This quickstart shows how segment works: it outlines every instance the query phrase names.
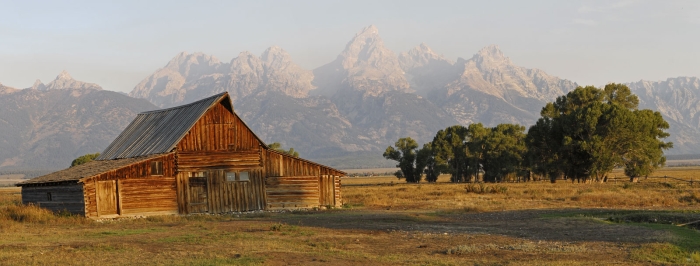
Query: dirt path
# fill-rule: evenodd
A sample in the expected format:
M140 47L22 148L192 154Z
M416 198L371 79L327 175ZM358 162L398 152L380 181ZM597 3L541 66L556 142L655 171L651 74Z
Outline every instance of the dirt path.
M340 211L332 213L317 213L282 215L273 218L280 222L297 225L338 229L349 229L416 232L424 232L442 234L493 234L535 240L564 241L591 241L639 243L668 241L673 237L670 233L638 226L621 224L615 224L591 217L572 217L572 213L594 213L598 212L602 215L610 210L533 210L473 213L417 213L359 210L355 211Z

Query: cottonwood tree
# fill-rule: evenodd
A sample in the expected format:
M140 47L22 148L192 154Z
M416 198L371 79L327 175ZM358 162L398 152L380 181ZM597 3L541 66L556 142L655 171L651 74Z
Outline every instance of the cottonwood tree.
M672 147L672 143L662 141L670 135L664 131L669 126L660 113L647 110L637 110L639 99L624 84L608 84L602 90L591 86L577 88L566 95L558 97L555 102L549 103L541 110L541 118L529 129L527 138L528 150L528 160L533 171L550 175L563 174L570 178L585 182L593 178L603 180L614 167L625 167L625 171L633 180L640 175L646 175L666 162L662 151Z
M443 130L439 130L436 134L433 140L431 149L434 155L435 164L438 171L451 174L451 182L467 182L468 168L468 164L466 140L467 128L460 125L454 125Z
M418 183L421 181L423 169L424 169L426 164L425 161L421 162L417 160L419 151L416 149L419 147L417 142L409 137L401 138L395 142L395 147L389 146L387 148L383 154L383 157L387 159L399 162L396 166L401 169L395 174L399 178L405 178L408 183Z
M488 135L484 139L483 144L484 155L482 161L484 173L484 182L500 182L504 180L506 176L513 174L520 175L523 169L523 163L526 151L525 138L525 127L513 124L500 124L490 130Z
M482 168L482 162L486 153L485 146L485 140L491 129L484 127L480 122L466 127L459 125L452 126L437 132L432 142L431 148L435 159L436 169L439 172L451 174L451 182L469 182L476 181Z
M526 160L530 170L535 174L549 177L551 182L554 183L558 177L562 175L566 168L563 164L563 160L559 160L559 154L562 136L560 128L555 126L554 120L549 117L543 117L538 120L534 126L530 127L525 140L527 149Z
M417 159L416 157L417 165L417 169L425 169L424 172L426 176L425 178L427 182L431 182L432 183L436 182L438 177L440 173L435 159L434 152L432 148L432 142L427 142L429 143L424 144L422 149L417 152Z
M491 129L483 126L480 122L475 124L470 124L467 129L466 136L467 141L466 142L467 153L469 168L471 171L470 175L473 176L475 181L479 178L479 173L482 169L483 161L485 159L486 149L486 139L490 133Z

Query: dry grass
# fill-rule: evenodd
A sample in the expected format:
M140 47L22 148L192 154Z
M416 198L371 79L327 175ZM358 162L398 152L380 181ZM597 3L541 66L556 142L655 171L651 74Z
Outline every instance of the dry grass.
M492 264L569 265L661 263L692 263L700 261L700 253L692 251L694 239L676 243L672 234L698 234L690 229L666 230L670 226L643 229L663 237L651 239L646 243L630 241L590 240L563 232L552 239L538 239L537 235L520 231L519 225L512 229L499 218L500 211L517 210L552 209L552 217L531 217L534 228L564 228L585 226L579 232L590 233L589 228L634 232L638 226L613 224L585 216L564 216L578 208L606 208L618 210L699 210L700 184L693 187L679 183L612 183L574 184L567 182L512 183L475 185L447 183L448 177L443 175L436 184L406 184L393 177L343 178L343 197L349 209L320 212L264 213L229 215L162 216L112 221L96 221L68 215L55 214L39 208L20 205L19 189L13 188L0 188L0 265L33 264L60 264L227 265L315 265L389 265L402 264L439 265ZM478 223L468 220L477 217L492 219L499 224L489 228L491 220ZM673 168L674 176L696 174L698 169L681 171Z
M344 202L350 206L362 206L368 208L392 208L422 210L468 209L478 211L496 211L553 208L607 208L677 210L697 210L700 206L700 184L696 184L692 187L685 183L667 183L647 182L643 180L639 183L617 182L583 184L560 181L554 184L544 181L519 183L481 184L456 184L448 182L449 176L441 176L436 183L409 184L400 182L394 177L346 178L342 181L344 186L343 193ZM695 167L692 172L673 171L678 175L691 175L699 173ZM474 193L480 189L499 193Z

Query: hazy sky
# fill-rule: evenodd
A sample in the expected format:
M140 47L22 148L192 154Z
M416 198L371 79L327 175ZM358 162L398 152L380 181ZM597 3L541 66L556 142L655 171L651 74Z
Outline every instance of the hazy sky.
M376 25L387 47L398 53L424 42L438 52L453 60L459 57L469 58L481 48L494 43L517 65L542 69L551 74L587 85L602 85L608 82L627 82L641 80L659 80L679 76L700 76L700 1L425 1L113 1L0 1L0 84L18 88L30 87L37 78L48 84L61 70L67 70L75 79L101 84L105 89L128 92L143 79L165 64L179 52L204 52L227 62L244 50L260 55L268 46L277 45L288 51L296 63L307 69L313 69L335 59L355 33L371 24Z

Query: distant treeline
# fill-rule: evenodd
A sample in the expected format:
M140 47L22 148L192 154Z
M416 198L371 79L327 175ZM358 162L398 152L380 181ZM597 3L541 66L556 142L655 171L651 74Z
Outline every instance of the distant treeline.
M389 146L383 154L386 159L397 161L400 169L395 175L399 178L405 178L407 182L420 182L425 174L425 181L435 182L439 173L451 174L453 182L471 182L475 181L502 182L515 178L523 180L545 177L553 182L560 178L584 181L592 180L605 181L614 168L623 168L625 174L633 181L650 174L656 169L664 165L666 160L663 151L672 147L673 143L662 141L670 135L665 131L670 127L659 112L638 109L639 98L625 85L612 83L601 89L591 86L579 87L543 107L537 122L527 130L524 126L513 124L500 124L494 127L486 127L479 123L466 126L457 125L438 131L432 141L424 144L422 148L412 138L400 138L393 147Z
M24 175L25 180L26 179L30 179L36 177L42 176L53 172L57 170L6 170L4 171L0 171L0 175L7 175L20 174Z
M686 154L682 155L668 155L666 156L667 160L700 160L700 154Z

